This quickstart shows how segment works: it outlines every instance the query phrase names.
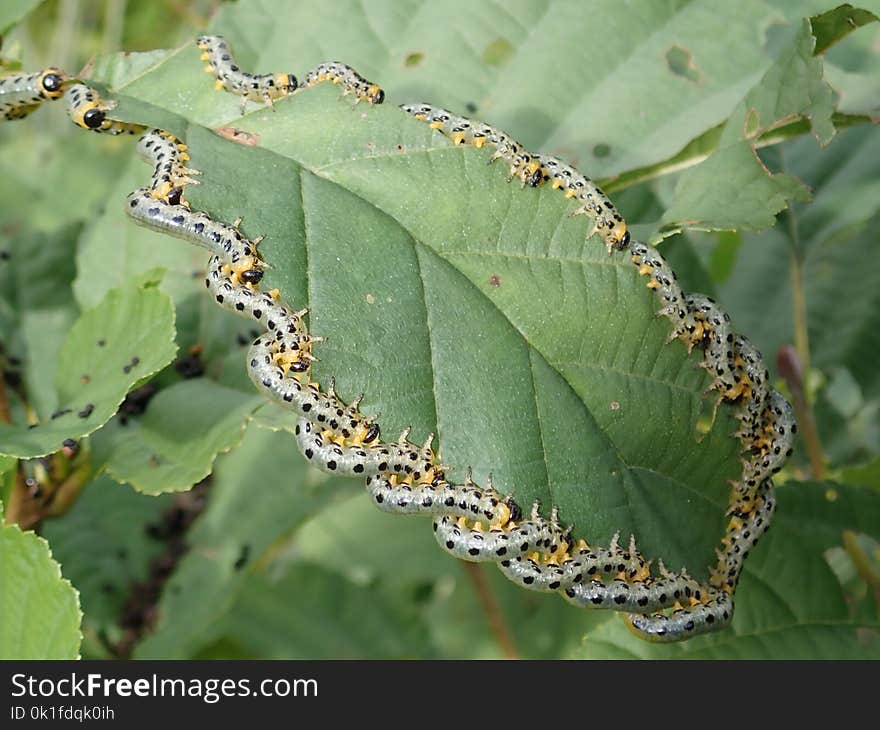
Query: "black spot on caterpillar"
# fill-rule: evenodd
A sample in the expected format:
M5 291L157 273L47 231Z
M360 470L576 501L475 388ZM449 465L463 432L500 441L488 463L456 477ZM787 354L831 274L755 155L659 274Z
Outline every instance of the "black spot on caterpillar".
M215 74L215 88L223 89L242 98L242 113L244 113L248 100L267 103L271 107L275 101L291 94L298 86L297 78L292 73L254 74L241 70L235 61L229 43L221 36L204 35L197 38L196 44L202 52L201 60L209 62L204 71Z
M0 116L7 120L16 120L26 117L38 108L44 101L59 99L64 93L64 87L70 83L70 79L62 70L55 68L50 68L40 72L25 74L17 73L0 77Z
M518 178L523 186L536 187L548 181L553 189L561 189L567 198L575 199L581 204L571 215L586 215L593 219L594 225L588 235L597 233L603 238L610 253L614 249L621 250L628 245L630 238L625 221L605 194L588 178L580 173L573 167L552 156L530 153L521 144L506 133L487 124L456 115L442 108L422 103L401 105L403 110L418 120L423 121L446 136L456 145L465 144L480 148L486 145L496 148L489 161L502 159L510 165L510 179Z

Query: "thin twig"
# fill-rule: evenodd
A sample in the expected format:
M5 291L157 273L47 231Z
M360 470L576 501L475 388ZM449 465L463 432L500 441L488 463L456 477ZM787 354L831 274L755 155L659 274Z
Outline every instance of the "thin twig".
M875 602L880 603L880 580L872 568L870 560L858 540L858 535L854 532L846 529L843 533L843 546L853 563L859 576L864 580L869 588L874 593Z
M5 385L4 373L1 367L0 370L0 423L11 423L11 412L9 407L9 403Z
M792 248L791 256L791 270L792 300L795 346L804 372L809 373L810 365L810 355L805 288L803 278L803 263L802 252L799 245ZM797 227L795 222L791 222L789 227L796 233ZM789 221L793 221L794 216L788 215Z
M482 566L476 563L463 562L463 566L479 599L490 626L492 632L504 655L508 659L518 659L519 655L511 633L507 626L500 608L488 584Z
M120 50L122 46L123 32L123 26L126 12L127 0L105 0L104 26L102 37L102 53L110 53Z
M785 379L792 397L792 403L804 442L810 463L812 477L817 480L823 479L825 475L825 459L818 433L812 407L806 396L803 378L804 371L797 351L789 345L784 345L779 351L777 358L777 365L781 375Z

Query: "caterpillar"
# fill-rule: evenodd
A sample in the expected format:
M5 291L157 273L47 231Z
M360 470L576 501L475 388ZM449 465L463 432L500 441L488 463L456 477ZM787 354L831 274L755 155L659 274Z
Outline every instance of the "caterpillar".
M380 104L384 102L385 93L380 87L364 78L350 66L339 62L328 62L320 64L306 74L304 82L305 87L312 87L327 80L343 87L343 95L352 94L356 97L355 104L363 100L373 104Z
M0 115L7 120L15 120L24 118L40 107L44 101L59 99L64 93L65 87L71 80L69 76L60 69L52 67L39 72L32 73L7 75L0 78Z
M78 126L84 129L99 133L114 135L127 134L133 135L142 134L145 129L143 125L127 123L112 119L106 114L117 106L114 101L105 101L96 90L81 83L75 83L68 88L64 96L67 103L67 113L71 120Z
M291 73L255 74L241 70L235 62L230 46L223 36L203 35L197 38L196 45L202 52L200 59L209 63L204 67L206 72L215 74L215 85L217 89L224 89L228 92L241 97L242 115L246 109L247 101L264 102L270 106L276 101L289 95L296 90L298 83L296 76Z
M459 116L445 109L422 103L401 105L401 109L418 120L426 122L447 137L456 145L466 144L481 148L485 145L496 147L488 162L504 159L510 166L509 179L518 178L522 186L536 187L548 181L552 189L561 189L567 199L577 199L580 205L571 215L587 215L593 219L593 227L587 236L597 233L604 239L609 252L625 249L631 239L625 222L615 206L593 181L581 174L573 167L552 156L530 153L518 142L509 135L485 123Z

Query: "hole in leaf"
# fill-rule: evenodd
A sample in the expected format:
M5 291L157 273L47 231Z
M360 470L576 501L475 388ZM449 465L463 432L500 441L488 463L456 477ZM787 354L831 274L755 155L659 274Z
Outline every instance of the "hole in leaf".
M597 158L602 158L607 157L610 153L611 149L609 145L604 143L601 143L594 146L592 151L594 156Z
M696 83L700 81L701 74L695 63L691 52L679 46L673 46L667 51L665 56L668 67L673 74L680 76Z

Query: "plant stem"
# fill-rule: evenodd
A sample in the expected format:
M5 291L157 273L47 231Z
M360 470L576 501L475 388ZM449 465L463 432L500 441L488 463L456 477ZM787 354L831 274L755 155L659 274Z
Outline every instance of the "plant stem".
M479 599L490 626L492 632L504 655L508 659L518 659L519 655L511 634L504 619L500 608L487 582L482 566L476 563L464 562L463 566Z
M0 423L11 423L11 413L9 407L8 397L6 391L3 369L0 367Z
M127 4L126 0L105 0L104 25L102 37L102 53L110 53L120 50L122 46L123 30L123 26Z
M55 64L63 68L71 68L74 57L73 48L80 21L80 5L79 0L61 0L58 7L55 28L50 45L50 52Z
M870 560L858 540L858 535L854 532L849 530L845 530L842 535L844 548L852 561L856 570L859 575L866 583L869 589L872 590L876 602L880 603L880 579L873 571Z
M792 210L788 209L783 213L790 239L792 302L793 323L795 344L801 367L803 372L808 374L810 370L810 358L806 298L803 272L804 262L804 253L799 231L798 221Z
M777 367L787 384L792 397L792 403L807 452L810 464L812 478L819 480L823 479L825 475L825 459L818 433L812 407L807 398L803 380L803 370L797 350L789 345L785 345L780 350L777 357Z

